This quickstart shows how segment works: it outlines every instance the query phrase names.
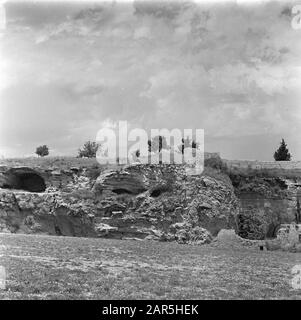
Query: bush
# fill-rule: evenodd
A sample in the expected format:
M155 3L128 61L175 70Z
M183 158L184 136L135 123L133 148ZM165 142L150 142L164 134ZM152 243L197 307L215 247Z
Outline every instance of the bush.
M206 175L218 180L219 180L232 187L232 182L229 176L227 166L220 157L213 157L204 160L204 168L203 175Z
M204 166L207 167L208 167L225 172L227 171L227 167L225 163L224 163L220 157L213 157L204 160Z
M96 156L97 151L100 146L100 145L95 142L87 141L83 146L83 148L78 150L78 157L80 158L84 157L89 158L95 158Z
M231 188L232 188L232 183L228 175L216 169L214 169L210 167L205 167L203 172L202 175L203 176L207 176L220 181L224 183Z
M25 220L24 224L30 227L31 227L35 224L35 220L33 216L31 215L30 215L26 217Z
M162 136L157 136L152 139L153 140L148 140L148 151L151 152L159 152L163 149L168 149L167 140L166 142L166 137Z
M35 153L39 156L43 157L49 155L49 149L47 145L44 145L37 147Z
M265 238L266 234L267 227L267 223L263 216L262 217L259 213L253 212L248 212L246 213L240 213L237 218L238 231L238 235L242 237L243 238L254 240L262 240Z

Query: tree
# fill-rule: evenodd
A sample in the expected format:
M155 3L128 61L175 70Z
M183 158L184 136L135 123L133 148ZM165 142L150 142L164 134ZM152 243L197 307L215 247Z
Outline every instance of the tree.
M49 155L49 149L47 145L44 145L37 147L35 152L38 156L43 157Z
M299 198L297 198L297 203L296 218L296 222L298 225L301 221L301 211Z
M182 154L184 154L184 149L186 148L190 148L195 149L199 146L198 145L194 140L192 140L188 137L184 138L186 139L182 138L182 143L179 148Z
M168 147L166 139L164 136L157 136L152 139L153 140L148 140L148 151L151 152L159 152L163 149L167 149Z
M97 151L100 145L95 142L94 142L89 141L85 142L82 149L79 149L78 153L78 157L80 158L84 157L91 158L95 158L96 156Z
M275 151L274 155L274 159L277 161L290 161L291 159L291 155L288 151L287 145L286 144L283 138L282 140L279 147L277 151Z

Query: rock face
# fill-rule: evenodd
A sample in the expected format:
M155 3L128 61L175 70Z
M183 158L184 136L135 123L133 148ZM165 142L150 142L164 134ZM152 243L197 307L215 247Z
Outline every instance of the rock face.
M238 234L244 238L255 239L274 238L281 224L295 222L298 214L298 203L301 199L298 191L301 185L301 181L296 179L253 177L244 178L240 177L231 180L235 188L235 192L239 200L240 211L237 217L238 229Z
M277 239L279 239L282 246L285 245L295 245L301 243L301 224L297 224L291 223L293 224L282 224L277 233Z
M192 237L196 237L198 233L202 235L206 234L204 242L208 241L207 229L213 236L222 228L228 228L234 225L234 218L237 211L237 203L232 188L215 179L204 176L186 176L182 166L163 165L159 166L153 165L138 165L126 168L120 172L111 172L101 176L97 179L93 189L100 204L95 220L104 228L105 233L121 237L124 234L136 237L148 237L185 242L190 241L190 231ZM107 228L102 225L107 225L118 229ZM194 228L202 228L207 230L202 231Z
M238 202L231 185L205 174L196 176L187 176L182 165L135 165L96 174L82 168L72 168L68 170L44 170L28 168L0 168L0 232L39 233L55 235L98 237L152 239L166 241L177 241L181 243L208 243L221 229L236 228L235 219L238 212ZM13 182L8 177L16 177L16 181L23 181L25 172L30 178L30 183L25 184ZM44 182L45 188L44 192L40 190ZM35 189L37 183L40 187Z
M265 250L266 246L265 241L261 240L252 240L243 238L236 234L235 230L226 230L222 229L211 243L212 246L221 248L222 249L226 249L231 248L235 250L238 250L246 248L250 249L261 250Z

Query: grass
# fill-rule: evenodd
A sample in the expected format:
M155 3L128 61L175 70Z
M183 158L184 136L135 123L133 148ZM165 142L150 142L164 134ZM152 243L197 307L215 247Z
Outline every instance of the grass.
M271 168L258 168L260 169L244 168L231 167L223 170L227 175L232 176L250 177L267 178L274 178L295 179L299 179L301 176L301 169L293 169Z
M18 158L14 158L0 159L0 166L17 167L22 166L34 168L38 168L43 171L44 170L58 170L70 170L70 168L75 167L81 169L87 169L87 175L92 179L96 179L100 173L108 169L112 170L121 169L122 166L117 164L103 165L99 164L96 158L80 158L64 156L58 157L54 157L51 156L47 157L34 157Z
M70 167L87 167L87 168L100 166L96 159L97 158L80 158L63 156L61 157L54 157L51 156L47 157L37 157L15 158L0 159L0 166L26 166L39 167L43 169L56 168L62 169L62 170L66 169L70 169Z
M293 290L290 283L292 279L291 268L297 264L301 264L301 254L282 252L258 251L247 249L238 250L217 248L210 245L198 246L181 245L174 243L163 243L155 242L45 236L0 234L1 247L3 251L0 264L5 266L7 273L7 285L6 290L0 290L0 299L301 299L301 290Z

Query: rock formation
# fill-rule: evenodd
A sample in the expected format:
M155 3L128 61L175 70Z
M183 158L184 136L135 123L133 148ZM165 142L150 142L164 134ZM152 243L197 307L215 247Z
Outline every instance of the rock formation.
M300 178L289 179L281 177L259 177L255 175L253 176L237 176L231 177L235 192L239 200L239 205L240 209L237 217L238 233L241 237L252 239L260 239L276 237L277 232L281 224L286 223L296 222L297 208L297 201L300 196L298 192L301 183Z
M275 237L281 224L294 222L300 211L300 177L286 178L274 176L259 176L255 174L229 174L230 178L218 170L207 167L202 175L186 176L185 166L170 164L152 165L140 164L123 167L117 166L107 169L94 163L93 166L38 166L0 166L0 232L39 233L54 235L147 239L153 239L165 241L177 241L183 243L208 243L222 229L234 229L243 238L258 240ZM299 209L296 207L299 200Z
M72 168L65 170L57 168L44 169L23 167L19 168L1 167L0 174L0 232L37 233L56 235L98 237L149 239L165 241L177 241L181 243L209 243L220 229L235 228L235 217L238 211L237 199L231 185L205 174L196 176L187 176L183 165L144 165L140 164L91 174L91 170L83 168Z

